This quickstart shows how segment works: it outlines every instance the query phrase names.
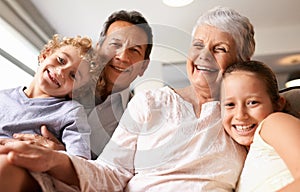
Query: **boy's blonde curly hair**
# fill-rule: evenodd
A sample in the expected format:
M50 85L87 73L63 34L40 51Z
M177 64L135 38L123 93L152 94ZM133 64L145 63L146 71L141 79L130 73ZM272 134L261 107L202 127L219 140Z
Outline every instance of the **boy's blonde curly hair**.
M53 35L52 39L48 41L48 43L44 45L43 49L41 50L39 55L38 58L39 62L42 59L44 55L49 55L51 54L57 49L64 46L71 45L79 49L80 51L80 56L85 59L92 59L92 57L90 56L88 56L91 51L92 47L92 40L88 37L83 37L79 36L73 37L60 37L60 35L56 34L54 35Z

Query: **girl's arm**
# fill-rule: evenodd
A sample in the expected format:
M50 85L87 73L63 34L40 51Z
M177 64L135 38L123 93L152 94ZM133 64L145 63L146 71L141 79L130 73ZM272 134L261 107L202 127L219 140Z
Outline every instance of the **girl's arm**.
M262 128L260 134L263 139L274 148L279 155L283 160L287 166L295 180L295 181L280 190L281 192L294 191L300 191L300 165L299 161L300 157L300 120L288 114L279 112L278 113L274 113L268 116L265 120Z

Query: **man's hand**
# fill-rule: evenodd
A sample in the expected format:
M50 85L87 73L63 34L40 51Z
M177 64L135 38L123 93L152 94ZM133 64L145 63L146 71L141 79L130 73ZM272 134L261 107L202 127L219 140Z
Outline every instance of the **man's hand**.
M32 144L43 146L50 149L57 150L65 150L65 146L50 132L48 130L46 126L44 124L41 128L41 134L43 135L33 134L24 134L20 133L16 134L13 135L13 138L20 141L26 141ZM7 140L9 141L2 141L4 143L10 142L12 141ZM1 145L1 140L0 139L0 143Z

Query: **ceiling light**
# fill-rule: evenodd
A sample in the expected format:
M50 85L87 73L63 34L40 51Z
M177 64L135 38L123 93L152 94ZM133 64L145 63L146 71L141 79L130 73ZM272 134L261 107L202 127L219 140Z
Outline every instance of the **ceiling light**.
M193 0L163 0L163 3L171 7L182 7L187 5L193 2Z
M292 65L299 64L300 62L300 54L295 54L293 55L287 56L279 60L279 64L282 65Z
M285 86L288 87L300 86L300 71L296 71L290 74L286 83Z

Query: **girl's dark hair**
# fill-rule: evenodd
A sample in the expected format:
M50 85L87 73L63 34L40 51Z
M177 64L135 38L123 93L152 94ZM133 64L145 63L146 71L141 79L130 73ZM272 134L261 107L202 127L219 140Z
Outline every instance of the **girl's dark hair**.
M106 22L104 23L103 28L100 34L100 39L99 41L100 45L102 44L106 37L107 31L111 24L117 21L123 21L134 24L144 30L147 35L148 39L148 44L145 53L145 58L143 59L149 59L153 44L153 37L152 30L146 19L142 16L142 14L136 11L129 11L121 10L116 12L115 12L109 16Z
M273 72L270 67L260 61L250 60L251 61L246 61L238 62L227 67L223 73L223 78L225 78L231 73L235 71L245 71L253 73L260 79L264 82L266 88L269 95L275 111L278 111L280 107L278 102L280 98L278 84L275 74Z

